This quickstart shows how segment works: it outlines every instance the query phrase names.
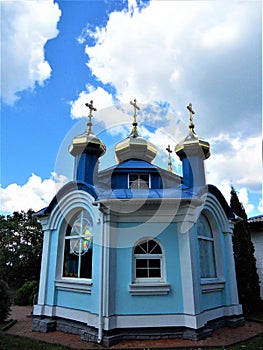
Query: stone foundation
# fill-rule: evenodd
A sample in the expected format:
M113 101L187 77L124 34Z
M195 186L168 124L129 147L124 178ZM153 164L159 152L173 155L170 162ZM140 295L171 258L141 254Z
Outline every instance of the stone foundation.
M200 340L210 336L214 330L227 326L233 328L244 325L245 321L242 316L236 316L234 317L222 318L208 322L206 326L197 330L185 327L153 328L140 328L136 329L132 328L126 329L116 329L109 331L103 331L103 338L101 344L105 346L110 346L116 344L121 341L130 340L143 340L166 339L177 339ZM56 319L35 317L32 324L32 330L44 333L57 330L65 333L76 334L80 336L81 340L96 343L98 342L98 330L81 323L63 319Z

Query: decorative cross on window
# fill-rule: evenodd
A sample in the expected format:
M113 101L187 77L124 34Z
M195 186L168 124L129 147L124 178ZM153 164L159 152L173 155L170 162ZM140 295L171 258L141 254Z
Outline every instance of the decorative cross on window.
M98 110L93 106L93 100L91 100L90 103L85 103L85 107L86 106L89 108L90 112L88 116L89 120L87 124L88 128L87 129L87 133L90 134L92 133L91 128L92 124L91 119L93 116L92 112L94 111L94 112Z

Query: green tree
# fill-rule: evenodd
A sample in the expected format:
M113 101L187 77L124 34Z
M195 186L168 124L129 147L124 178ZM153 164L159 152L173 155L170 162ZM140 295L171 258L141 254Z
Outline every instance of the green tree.
M254 256L254 247L252 241L246 213L242 203L240 203L238 196L233 186L231 189L231 196L230 205L232 210L241 220L235 224L233 232L233 246L235 262L236 272L239 300L243 307L244 313L255 311L260 303L260 294L259 279L256 268L256 260Z
M0 279L0 323L4 322L8 317L10 313L11 309L11 300L8 291L8 286L6 282Z
M28 212L14 212L13 215L4 216L0 216L0 278L6 281L10 287L20 287L23 283L27 281L39 279L43 238L43 234L41 226L33 215L34 211L28 209Z

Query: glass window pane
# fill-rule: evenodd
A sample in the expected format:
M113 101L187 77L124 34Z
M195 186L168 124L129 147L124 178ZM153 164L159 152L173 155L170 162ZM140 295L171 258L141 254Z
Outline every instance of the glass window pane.
M204 215L201 215L198 220L197 227L197 231L199 236L203 236L211 238L213 238L212 230L211 229L210 225L208 221Z
M149 174L129 174L129 188L134 189L145 189L149 188Z
M140 179L144 181L145 183L149 184L149 175L147 174L140 174Z
M136 262L136 268L147 268L147 259L138 259L137 257Z
M200 259L201 277L204 278L211 278L216 277L215 263L214 254L213 242L211 241L206 240L202 239L199 239L199 247Z
M71 251L70 246L70 241L66 239L65 244L64 258L63 275L65 277L77 277L78 275L78 256L77 256Z
M87 253L81 256L81 265L80 274L80 278L87 278L91 279L92 277L92 249L90 249Z
M148 245L147 241L144 243L142 243L137 246L139 250L138 254L146 254L148 251Z
M136 278L148 278L148 270L146 269L137 269L136 272Z
M147 251L151 254L162 254L161 248L159 244L155 241L151 240L150 239L148 247L149 251Z
M135 260L135 274L136 278L161 278L162 274L161 267L161 257L162 251L160 245L156 241L152 239L147 239L149 240L142 241L134 248ZM153 258L154 254L158 254L158 257Z
M92 233L92 222L87 212L82 211L73 217L71 221L67 227L65 239L64 257L63 270L63 277L87 278L91 278L92 274L92 240L93 242Z
M149 272L149 278L159 278L161 277L161 273L160 269L150 269Z
M149 259L149 268L159 268L160 270L160 259Z
M129 178L130 182L132 182L138 180L138 174L129 174Z

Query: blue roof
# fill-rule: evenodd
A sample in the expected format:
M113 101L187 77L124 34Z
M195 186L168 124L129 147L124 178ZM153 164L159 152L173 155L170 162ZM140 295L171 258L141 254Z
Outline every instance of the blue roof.
M135 159L131 159L131 160L126 161L119 164L115 167L116 171L118 169L138 169L136 170L144 169L148 169L146 170L153 169L157 169L158 167L152 164L142 160Z
M183 191L179 188L170 189L115 189L111 189L104 191L98 191L98 196L97 200L118 199L130 199L134 198L139 199L139 198L152 199L161 198L159 199L166 198L191 198L192 194L187 191Z

